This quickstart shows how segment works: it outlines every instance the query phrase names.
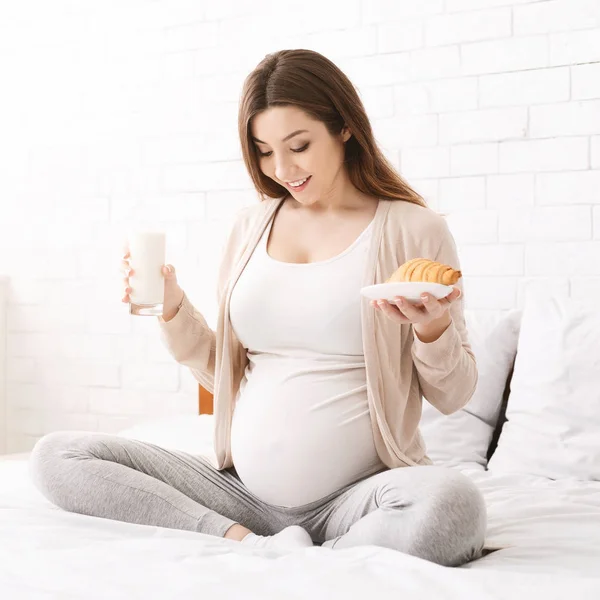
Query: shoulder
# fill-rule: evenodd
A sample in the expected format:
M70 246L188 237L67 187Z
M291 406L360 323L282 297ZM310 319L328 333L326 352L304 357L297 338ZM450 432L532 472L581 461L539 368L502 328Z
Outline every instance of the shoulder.
M281 201L281 198L269 198L265 200L257 202L251 205L245 206L237 211L234 217L234 223L239 225L241 227L245 227L252 226L256 221L260 219L270 210L274 209L277 204Z
M250 240L250 234L255 226L280 199L270 199L245 206L236 210L232 218L230 227L221 254L221 260L218 291L218 298L221 295L231 270L242 255Z
M233 242L246 240L249 233L258 221L259 221L266 215L268 211L274 209L276 204L280 202L281 198L268 198L268 199L244 206L236 211L232 218L230 229L230 240Z
M387 221L391 232L397 232L397 236L410 233L411 236L419 235L424 236L432 236L436 237L448 231L448 225L445 216L428 207L423 206L410 202L398 200L391 200Z
M443 254L445 248L454 248L454 240L445 216L428 207L404 201L390 201L390 206L385 223L382 243L385 254L393 257L394 264L402 264L406 261L416 257L423 257L436 261Z

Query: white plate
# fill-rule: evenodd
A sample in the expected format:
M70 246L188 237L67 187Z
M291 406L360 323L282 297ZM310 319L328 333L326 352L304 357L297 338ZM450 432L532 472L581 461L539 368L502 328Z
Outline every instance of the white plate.
M396 296L401 296L407 299L410 303L415 304L423 303L419 295L426 292L438 299L444 298L452 292L454 287L437 283L427 282L395 282L387 283L377 284L361 288L360 294L371 300L379 300L384 299L393 302Z

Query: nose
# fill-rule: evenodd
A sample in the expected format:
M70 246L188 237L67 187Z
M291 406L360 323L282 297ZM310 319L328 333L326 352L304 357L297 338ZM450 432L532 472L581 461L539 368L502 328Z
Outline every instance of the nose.
M292 159L289 157L281 157L275 159L275 175L278 180L282 182L293 180L294 175L294 171L292 163Z

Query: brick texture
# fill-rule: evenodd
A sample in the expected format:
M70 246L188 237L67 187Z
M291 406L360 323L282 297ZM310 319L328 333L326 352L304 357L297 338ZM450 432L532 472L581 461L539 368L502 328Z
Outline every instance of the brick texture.
M8 277L3 375L5 395L1 436L5 452L27 451L40 436L57 429L83 429L113 432L153 416L196 411L196 384L189 372L175 363L160 342L155 318L132 318L122 302L121 246L130 225L159 226L167 231L167 261L177 266L181 284L214 329L216 322L215 287L219 254L236 210L258 201L241 158L237 129L238 98L245 75L270 51L304 46L322 52L340 66L358 88L383 151L436 210L445 213L460 250L467 308L500 309L520 307L527 288L549 284L578 295L600 291L600 10L600 0L430 0L423 2L352 0L342 3L307 0L298 4L235 0L224 2L133 0L84 2L26 0L0 5L0 69L4 92L0 100L0 196L0 274Z

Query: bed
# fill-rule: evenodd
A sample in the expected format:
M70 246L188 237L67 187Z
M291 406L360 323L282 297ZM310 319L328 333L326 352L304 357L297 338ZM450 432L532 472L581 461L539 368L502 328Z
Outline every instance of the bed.
M288 555L243 548L238 543L197 533L120 522L64 512L47 502L29 482L26 454L0 460L0 588L3 598L228 598L364 598L366 594L389 593L391 597L439 599L464 598L559 598L600 599L600 482L558 482L524 475L494 475L482 469L463 469L478 483L487 500L489 521L487 546L503 548L462 568L450 569L382 548L366 547L336 551L316 547ZM205 415L164 421L162 425L192 432L209 430L212 417ZM160 440L160 423L154 431L139 429L138 438Z
M591 308L581 328L581 308L564 302L534 303L522 313L479 316L470 315L468 323L481 370L477 396L462 410L448 418L424 408L423 431L433 460L471 476L484 494L488 510L487 555L460 568L447 568L391 550L370 546L339 550L315 547L288 554L243 547L236 542L193 532L126 523L65 512L49 503L32 485L28 472L28 453L0 457L0 592L2 598L124 598L261 598L379 598L476 599L555 598L600 599L600 477L597 473L597 420L586 410L599 407L598 392L590 394L589 377L600 371L596 341L590 335L600 323L600 319ZM118 434L190 452L210 453L212 449L211 393L198 387L199 414L175 416L141 423ZM566 430L570 433L561 455L543 444L555 442ZM529 436L537 436L535 448L525 448L520 437L525 422ZM530 355L538 353L541 343L548 353L537 367ZM570 357L580 362L577 371L572 364L560 369ZM564 351L551 353L553 336ZM562 434L551 428L558 419L563 425ZM532 380L542 399L532 398ZM569 386L557 385L557 378L567 378ZM549 402L570 408L564 414ZM585 423L576 427L573 420L585 418ZM562 328L551 324L561 318ZM561 393L571 394L568 404ZM573 373L582 387L577 389ZM572 335L563 335L567 326Z

